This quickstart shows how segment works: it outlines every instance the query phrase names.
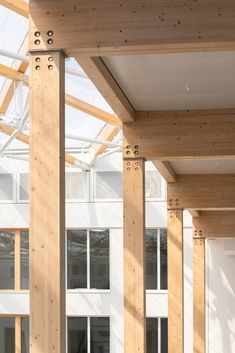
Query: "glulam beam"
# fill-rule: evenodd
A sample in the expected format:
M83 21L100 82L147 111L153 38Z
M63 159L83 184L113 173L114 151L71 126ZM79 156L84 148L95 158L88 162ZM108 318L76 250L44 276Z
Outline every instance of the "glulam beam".
M101 58L97 57L82 57L75 55L75 58L79 64L86 73L91 80L107 102L113 110L119 117L122 122L133 122L135 119L135 111L133 107L128 99L118 84Z
M76 54L92 56L140 54L163 52L178 52L235 50L235 42L234 38L235 26L234 20L235 12L235 5L233 0L228 0L224 3L220 0L209 1L211 0L188 2L181 0L166 1L162 0L158 1L147 0L143 1L130 0L123 3L117 0L106 1L102 0L96 3L92 0L74 2L74 0L58 1L30 0L30 20L32 31L30 37L30 50L56 49L61 48L71 56ZM48 31L53 31L53 42L48 41ZM40 43L35 42L35 32L40 32Z
M228 211L200 211L200 218L194 218L193 220L195 235L199 238L227 238L231 237L231 238L235 237L235 210L231 211L227 210Z
M235 174L187 174L183 175L178 173L177 178L177 182L173 183L168 183L168 187L167 198L168 208L172 209L177 208L197 210L212 210L235 209L235 192L234 188L235 182Z
M66 349L65 341L66 337L65 292L65 190L65 160L64 99L64 78L65 74L63 53L59 51L35 53L30 55L31 68L30 81L30 198L30 320L30 353L64 353Z
M176 182L177 178L177 176L173 168L170 163L171 162L166 161L154 160L152 160L152 162L158 171L165 180L165 181L169 183L174 182Z
M145 325L146 317L146 307L145 272L145 185L144 179L145 173L145 163L143 159L139 159L131 160L125 159L123 165L124 191L123 195L124 215L124 346L125 353L134 353L132 352L146 353L146 329Z
M15 12L24 17L28 18L29 6L28 2L27 2L23 0L0 0L0 5L1 5Z
M123 123L123 156L129 158L142 157L151 160L165 160L190 159L209 159L230 158L235 155L235 109L226 109L222 110L209 110L175 111L141 112L136 112L136 121L132 123Z

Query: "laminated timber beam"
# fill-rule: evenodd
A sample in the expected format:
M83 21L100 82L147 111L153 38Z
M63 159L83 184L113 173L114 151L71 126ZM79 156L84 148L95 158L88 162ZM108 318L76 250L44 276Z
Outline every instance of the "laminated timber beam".
M145 191L144 193L145 185L144 179L145 173L145 164L144 159L136 159L134 160L124 159L123 167L124 173L124 192L123 196L124 208L124 347L125 353L131 353L135 352L142 353L146 353L146 329L145 325L146 317L146 309L145 270Z
M66 335L65 327L66 323L65 306L65 252L64 248L65 240L65 164L64 153L65 149L64 134L64 78L65 74L63 53L59 51L39 53L30 54L31 69L30 82L30 235L30 327L30 353L64 353L66 349L65 341Z
M91 57L82 57L75 55L75 58L79 64L86 73L91 80L107 102L116 114L118 115L122 122L133 122L135 119L135 111L133 107L108 69L101 58L97 57L89 58Z
M168 254L167 253L168 261L167 259L168 273L168 353L174 353L177 346L177 353L184 353L184 326L183 293L183 209L175 209L173 210L168 210L167 240Z
M64 0L56 1L30 0L30 25L32 29L30 36L30 50L61 49L65 50L66 54L72 56L76 54L91 56L140 54L160 52L208 51L229 50L235 50L235 42L234 38L235 28L234 18L235 14L235 4L233 0L228 0L224 2L220 0L210 0L187 2L180 0L167 1L162 0L158 1L147 0L143 1L130 0L122 3L118 0L104 1L95 2L91 0L82 1ZM48 34L49 30L53 32L53 36L49 39ZM36 32L40 33L40 37L35 39ZM40 39L40 43L34 40Z
M151 160L200 159L228 158L235 156L235 109L227 109L223 110L208 110L186 111L169 111L147 112L136 112L136 122L123 124L123 156L129 158L142 157Z
M186 174L184 175L178 174L176 183L168 183L167 198L168 208L171 209L177 208L197 210L216 210L235 209L235 193L234 189L235 181L235 174ZM198 220L202 219L199 216Z
M1 5L27 18L28 16L29 8L29 3L23 0L0 0L0 5Z
M193 218L194 230L194 237L201 238L227 238L231 237L231 238L235 237L235 211L200 211L200 218Z

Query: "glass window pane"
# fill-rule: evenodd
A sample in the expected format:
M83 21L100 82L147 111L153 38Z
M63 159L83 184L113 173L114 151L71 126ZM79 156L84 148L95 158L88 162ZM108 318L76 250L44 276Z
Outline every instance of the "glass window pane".
M94 317L90 319L91 335L91 353L109 353L110 351L110 327L109 318L94 318Z
M146 253L146 289L157 289L157 230L151 230L149 229L145 231L145 235Z
M163 180L161 176L158 171L146 171L145 176L145 192L146 198L161 198L163 197L162 192L162 186Z
M21 232L21 289L29 289L29 232Z
M146 339L147 349L147 353L159 353L158 350L158 319L156 318L147 318L146 321Z
M86 199L86 173L84 172L77 172L79 173L71 172L66 172L65 177L66 175L65 181L66 179L65 186L66 194L66 198L67 200L76 199Z
M30 318L26 317L21 319L21 353L29 353L29 319Z
M69 317L68 320L68 353L87 353L87 318L81 317Z
M167 289L167 230L165 229L161 229L160 232L160 288L163 290Z
M0 200L6 201L7 200L13 200L13 175L11 174L0 174Z
M103 231L90 231L90 288L95 289L109 289L109 233L108 229Z
M168 353L168 322L167 318L163 318L165 319L161 319L161 353Z
M96 172L95 175L95 199L122 199L122 195L123 191L122 186L122 173L117 171L113 172Z
M20 175L20 200L28 200L29 198L29 175L27 173L23 173L21 174Z
M67 285L68 289L87 288L87 230L68 230L67 233Z
M0 352L3 353L15 353L15 318L0 318Z
M15 239L14 233L5 232L1 232L0 235L0 289L14 289L14 281L15 268L14 263L15 257L15 251L14 247Z

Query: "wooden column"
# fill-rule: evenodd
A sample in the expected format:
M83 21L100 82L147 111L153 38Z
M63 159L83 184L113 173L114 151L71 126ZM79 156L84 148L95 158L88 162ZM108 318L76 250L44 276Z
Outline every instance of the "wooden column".
M124 159L124 163L123 167L124 171L124 315L125 337L125 353L146 353L146 327L145 323L146 319L145 296L145 184L144 180L145 168L145 164L144 159Z
M65 175L65 163L64 156L65 152L64 133L64 98L65 94L64 81L64 54L58 50L53 52L35 52L30 54L30 64L31 68L30 75L30 353L65 353L65 347L65 217L65 195L64 191Z
M205 292L205 238L198 238L194 236L193 241L193 330L194 334L193 337L193 341L194 353L206 353L206 343L205 338L206 326L206 315Z
M183 295L183 210L179 209L173 210L168 210L168 353L184 353L184 313L183 306L184 308Z

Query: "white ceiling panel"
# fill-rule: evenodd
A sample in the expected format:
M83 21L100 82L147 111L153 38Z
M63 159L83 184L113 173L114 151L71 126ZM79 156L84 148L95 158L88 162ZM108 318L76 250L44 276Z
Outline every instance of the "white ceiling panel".
M208 109L231 108L235 108L235 52L206 52L204 53L162 54L131 56L115 56L102 58L105 63L136 110L166 110L195 109Z

